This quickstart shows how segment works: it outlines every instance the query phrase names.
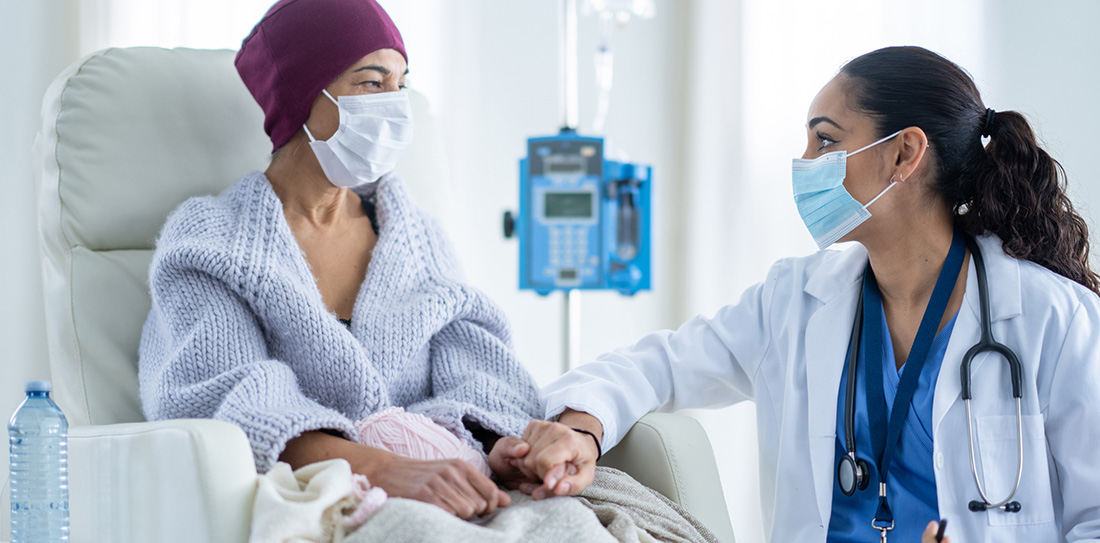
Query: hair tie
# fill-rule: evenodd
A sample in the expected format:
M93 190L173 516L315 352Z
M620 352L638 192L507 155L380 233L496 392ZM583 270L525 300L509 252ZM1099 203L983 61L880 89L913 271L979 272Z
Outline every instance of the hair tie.
M597 463L602 457L602 447L599 438L596 437L594 433L583 429L577 428L571 428L576 432L580 433L585 434L591 437L595 444L597 448Z
M986 108L986 114L984 123L979 134L983 137L987 137L991 136L992 131L996 112L993 108Z

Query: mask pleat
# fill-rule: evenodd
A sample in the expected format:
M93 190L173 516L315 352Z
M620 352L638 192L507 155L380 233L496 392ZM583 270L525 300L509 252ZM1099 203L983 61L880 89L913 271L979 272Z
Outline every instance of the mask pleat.
M339 111L339 128L333 136L325 141L312 141L310 145L330 182L337 186L348 188L375 181L393 170L402 153L411 142L413 134L413 124L408 96L405 91L365 95L341 96L336 100Z

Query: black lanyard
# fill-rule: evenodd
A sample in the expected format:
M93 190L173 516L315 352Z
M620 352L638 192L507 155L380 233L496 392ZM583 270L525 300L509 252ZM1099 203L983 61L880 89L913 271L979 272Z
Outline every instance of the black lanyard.
M872 446L878 468L880 502L872 525L884 534L894 526L893 516L886 498L886 483L887 473L901 432L905 424L909 409L919 378L962 266L965 249L964 238L956 231L953 237L952 244L941 270L907 359L893 404L888 425L886 418L886 405L880 356L883 351L883 332L881 324L882 305L881 296L870 263L866 269L863 288L863 348L868 357L865 365L869 424L871 428Z

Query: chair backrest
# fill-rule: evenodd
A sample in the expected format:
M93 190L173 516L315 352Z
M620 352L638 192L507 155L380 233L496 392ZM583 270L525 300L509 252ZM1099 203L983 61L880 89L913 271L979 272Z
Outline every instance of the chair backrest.
M55 398L73 425L143 421L137 386L137 355L141 329L150 306L147 271L156 237L168 214L190 196L218 193L249 171L266 168L271 145L263 130L263 114L242 83L233 66L234 51L138 47L106 49L75 62L52 83L43 101L43 127L35 148L39 162L39 213L42 239L48 344ZM457 214L447 207L450 196L439 131L423 96L411 93L417 136L398 167L414 199L448 228Z

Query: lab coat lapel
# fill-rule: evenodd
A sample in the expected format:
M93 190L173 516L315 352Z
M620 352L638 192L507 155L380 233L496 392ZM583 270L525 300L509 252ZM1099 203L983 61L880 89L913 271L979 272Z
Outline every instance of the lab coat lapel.
M961 362L964 354L980 340L980 302L975 261L971 255L968 268L965 294L945 354L935 389L933 403L933 435L935 436L941 422L946 414L956 402L961 402ZM976 238L984 258L988 282L991 318L993 323L1018 316L1022 313L1022 296L1018 261L1004 253L999 239L994 236L988 235ZM982 353L975 357L971 365L971 374L977 374L986 360L997 355ZM997 340L1003 343L1007 338L996 336L996 325L993 333Z
M867 260L866 251L861 247L854 247L835 256L835 261L824 263L807 282L805 292L825 303L808 318L805 337L808 434L815 495L822 521L826 523L831 502L835 455L837 393L844 369L862 276Z

